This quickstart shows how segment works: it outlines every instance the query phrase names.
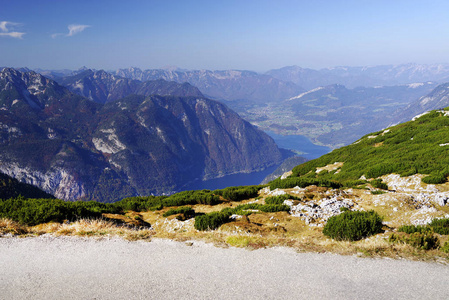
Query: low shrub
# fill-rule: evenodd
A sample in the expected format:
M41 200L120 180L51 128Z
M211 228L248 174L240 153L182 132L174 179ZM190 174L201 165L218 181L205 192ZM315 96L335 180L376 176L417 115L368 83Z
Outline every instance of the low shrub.
M270 212L289 211L290 209L291 208L287 205L281 204L265 204L265 205L254 203L251 203L247 204L243 204L238 206L233 209L228 208L228 209L223 210L221 211L226 211L230 213L230 214L245 215L249 215L253 213L254 211L252 210L257 210L263 212Z
M422 182L426 183L427 184L441 184L446 182L447 181L447 177L446 174L440 173L434 173L436 174L432 174L423 178L422 177Z
M202 231L209 230L214 230L216 229L223 224L229 221L230 214L226 212L214 212L198 216L195 218L195 222L194 225L195 229Z
M449 218L445 218L443 219L433 219L431 223L429 225L433 230L436 233L443 235L449 235Z
M375 179L369 182L374 188L384 189L382 190L388 190L388 185L384 183L381 179Z
M267 205L262 205L259 209L260 211L269 213L270 212L290 211L290 206L282 204L265 204Z
M195 229L204 231L205 230L214 230L223 224L230 221L229 217L234 214L241 215L251 215L254 211L269 212L290 211L290 207L287 205L280 204L282 205L266 204L264 205L255 203L241 204L234 208L225 208L219 212L215 212L209 213L204 215L196 216L195 221Z
M419 233L433 233L433 229L428 226L424 226L418 225L417 226L413 225L403 225L398 228L398 232L403 232L409 234L418 232Z
M313 185L324 187L335 188L339 188L343 186L340 182L333 180L315 178L301 177L289 177L285 179L278 178L274 180L269 183L271 191L277 188L292 188L298 186L302 188Z
M283 195L276 196L272 196L265 198L265 204L283 204L285 200L291 199L292 200L301 200L301 198L287 194L283 194Z
M150 210L154 211L155 210L159 210L163 208L162 200L167 196L139 196L135 197L131 197L125 198L119 201L111 204L116 207L123 212L128 211L134 211L138 212Z
M183 206L184 207L173 208L167 211L163 214L163 217L168 217L172 215L181 214L183 215L184 219L188 219L194 217L195 215L195 211L191 207Z
M371 210L367 212L359 211L346 211L339 215L334 216L329 219L323 229L323 234L337 240L345 240L354 241L362 239L375 234L383 232L382 229L382 218L375 212Z
M373 195L377 195L384 194L387 192L380 190L373 190L375 191L371 191L372 196Z
M214 205L219 203L219 196L215 195L209 190L193 190L189 191L185 191L174 194L168 197L162 199L162 205L166 207L171 206L175 206L190 205L199 204Z
M93 218L101 216L102 212L116 211L111 205L90 201L92 202L67 202L57 199L26 199L22 197L18 197L2 201L0 201L0 218L7 218L23 224L31 225L31 226L52 221L61 222L64 220L74 220L82 218Z
M251 186L246 186L228 187L224 189L216 190L213 191L214 194L219 195L226 199L233 201L239 201L247 199L257 197L258 195L258 191L264 186L257 185L253 185Z
M446 241L442 247L439 249L445 253L449 253L449 241Z
M439 239L431 232L426 232L422 233L418 232L415 232L410 234L405 235L391 234L389 238L389 242L396 243L400 243L400 242L408 244L414 247L419 249L426 250L436 249L440 246Z
M355 187L357 186L366 184L368 182L365 180L347 180L343 182L343 186L346 187Z

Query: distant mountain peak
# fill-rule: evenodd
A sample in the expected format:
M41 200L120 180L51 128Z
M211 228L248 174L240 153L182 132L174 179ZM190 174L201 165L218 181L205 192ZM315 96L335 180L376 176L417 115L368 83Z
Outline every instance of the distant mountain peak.
M109 73L103 70L91 70L89 69L81 73L72 76L64 77L60 82L70 90L95 102L102 103L110 102L134 94L149 96L154 94L163 95L190 96L204 97L202 93L195 87L188 85L163 80L153 81L147 81L143 82L138 80L126 78L118 75Z
M205 95L214 99L231 101L242 100L257 102L267 102L280 101L298 94L305 91L303 88L298 86L291 82L284 82L266 74L259 74L253 71L241 70L200 70L164 69L153 69L141 70L137 68L118 69L115 74L124 77L143 81L161 79L182 83L187 82L196 87Z

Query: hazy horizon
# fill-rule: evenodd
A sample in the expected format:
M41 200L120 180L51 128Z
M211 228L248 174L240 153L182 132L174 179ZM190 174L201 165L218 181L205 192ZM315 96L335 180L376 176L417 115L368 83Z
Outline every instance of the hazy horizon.
M82 1L62 1L0 0L1 7L0 16L0 66L52 69L77 69L81 66L97 69L112 70L134 66L143 69L155 69L170 65L183 69L234 70L251 70L259 72L295 65L305 68L318 69L342 66L363 66L394 65L410 63L425 64L447 63L449 50L449 22L445 12L449 10L449 2L440 0L429 3L415 0L411 1L324 1L222 1L138 1L126 2L114 0Z
M277 68L266 70L259 71L247 69L238 68L228 69L215 69L187 68L183 68L176 66L164 66L152 68L144 68L137 66L131 66L120 68L113 69L103 68L94 68L87 66L83 66L72 68L45 68L39 67L31 68L27 66L0 66L1 67L13 68L17 69L26 68L31 70L54 71L65 71L63 70L75 71L83 69L88 69L98 71L103 70L107 72L114 72L120 69L124 69L137 68L142 70L142 71L150 69L172 70L189 71L199 71L203 70L214 71L246 71L255 72L261 74L267 73L268 71L285 68L292 67L299 67L305 69L318 70L328 70L340 68L364 68L377 67L400 66L413 65L432 66L443 65L447 66L449 63L444 62L440 63L428 64L420 64L412 62L400 64L376 65L364 65L348 66L342 65L332 66L320 68L309 68L296 65L291 65L281 66Z

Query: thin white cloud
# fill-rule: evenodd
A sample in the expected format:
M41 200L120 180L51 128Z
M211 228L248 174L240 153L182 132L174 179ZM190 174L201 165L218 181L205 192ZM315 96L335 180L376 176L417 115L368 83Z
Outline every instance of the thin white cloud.
M4 32L8 31L6 27L9 22L5 21L1 21L0 24L0 30Z
M69 32L67 35L68 36L72 36L79 33L83 31L87 28L91 26L89 25L72 24L68 26Z
M0 36L8 36L10 37L22 39L22 38L25 33L21 32L0 32Z
M0 36L3 36L17 38L22 39L23 35L25 34L24 32L10 31L10 27L14 28L14 27L22 25L20 23L16 23L7 21L0 21Z
M17 23L6 21L1 21L0 24L0 30L4 32L8 32L10 30L7 27L9 26L14 27L22 24L18 23Z
M51 38L55 39L56 38L59 36L64 35L61 33L53 33L55 34L51 34Z

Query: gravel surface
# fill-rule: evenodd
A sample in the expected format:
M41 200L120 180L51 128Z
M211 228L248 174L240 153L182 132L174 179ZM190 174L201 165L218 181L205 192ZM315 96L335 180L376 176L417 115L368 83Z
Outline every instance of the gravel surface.
M35 238L0 238L0 299L230 299L234 298L241 299L449 299L449 266L439 264L386 259L370 259L327 254L299 253L287 248L276 248L251 251L234 248L224 249L196 241L190 246L185 243L155 239L150 242L130 242L119 239L99 240L71 237L54 237L46 235Z

